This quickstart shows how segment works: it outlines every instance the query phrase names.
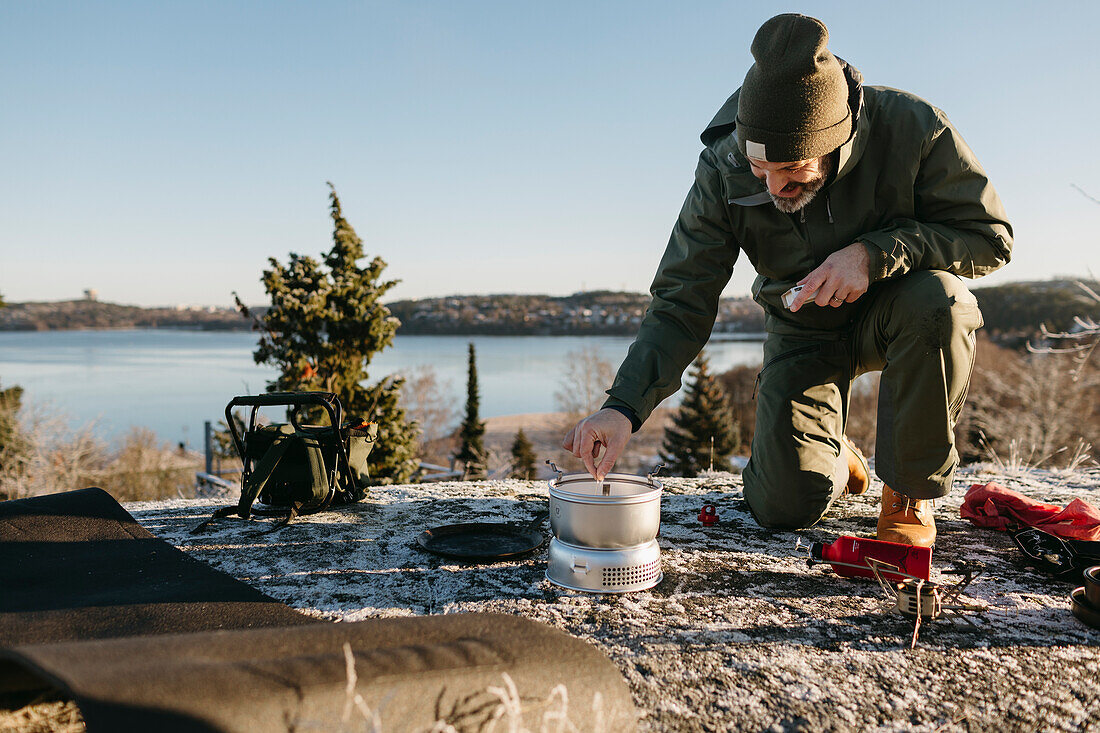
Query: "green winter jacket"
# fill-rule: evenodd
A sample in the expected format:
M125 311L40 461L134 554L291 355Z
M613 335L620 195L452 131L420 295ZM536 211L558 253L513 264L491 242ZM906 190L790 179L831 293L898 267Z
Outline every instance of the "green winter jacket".
M679 389L682 373L709 339L716 315L718 301L742 250L758 274L751 292L766 311L767 330L781 334L845 330L861 306L860 300L837 308L808 305L793 314L782 306L780 296L837 250L861 241L870 253L870 284L917 270L942 270L973 279L994 271L1009 261L1012 236L1003 206L975 156L941 111L912 94L883 87L864 87L859 72L842 62L849 84L849 103L857 119L852 136L840 149L835 176L808 206L794 214L784 214L774 206L763 182L754 176L734 139L738 93L730 97L701 136L704 144L692 186L676 223L651 288L652 300L635 341L617 374L605 406L630 409L637 418L635 429L661 401Z

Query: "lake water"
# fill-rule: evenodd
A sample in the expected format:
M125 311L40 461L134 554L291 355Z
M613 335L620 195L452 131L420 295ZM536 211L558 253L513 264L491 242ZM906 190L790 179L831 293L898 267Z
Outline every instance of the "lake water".
M116 437L134 426L150 427L165 441L201 447L204 420L218 421L227 402L235 395L259 393L275 374L273 369L254 364L252 357L257 335L246 332L200 332L165 330L121 331L0 332L0 386L21 385L25 390L24 403L78 426L94 421L105 438ZM370 380L420 367L431 367L460 411L464 405L468 342L476 347L482 417L557 410L554 393L559 390L569 352L593 351L617 367L633 339L627 337L398 336L394 345L375 358L370 367ZM741 364L759 364L763 350L760 341L714 341L706 349L714 370L719 371Z

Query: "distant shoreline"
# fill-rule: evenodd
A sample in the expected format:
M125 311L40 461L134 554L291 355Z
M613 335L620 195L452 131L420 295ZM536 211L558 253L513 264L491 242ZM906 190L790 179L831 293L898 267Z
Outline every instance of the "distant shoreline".
M116 333L149 331L199 333L215 333L220 332L251 333L249 329L234 328L228 329L176 326L120 326L116 327L85 327L34 329L0 329L0 334L108 332ZM567 338L586 337L599 338L614 337L633 338L637 333L594 333L590 332L568 333L466 333L462 332L444 333L434 333L406 332L399 329L396 336L439 337L515 338L520 337L545 338ZM748 342L760 342L766 340L766 332L714 332L711 337L711 341Z
M384 304L400 324L399 335L500 336L634 336L650 302L648 294L595 291L563 296L531 295L458 296L410 301L396 301ZM11 303L0 309L0 331L130 330L142 328L205 331L252 331L254 320L229 307L165 307L147 308L109 303L89 298L71 301ZM749 298L727 298L720 301L716 331L755 335L763 330L763 310ZM252 317L263 318L267 306L250 307Z

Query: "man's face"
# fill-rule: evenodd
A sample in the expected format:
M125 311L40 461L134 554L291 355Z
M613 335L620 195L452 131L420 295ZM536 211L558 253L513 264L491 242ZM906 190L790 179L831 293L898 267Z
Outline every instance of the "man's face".
M793 162L770 162L748 157L752 173L766 183L768 191L776 207L781 211L787 213L794 213L806 206L823 187L828 177L830 155L813 159Z

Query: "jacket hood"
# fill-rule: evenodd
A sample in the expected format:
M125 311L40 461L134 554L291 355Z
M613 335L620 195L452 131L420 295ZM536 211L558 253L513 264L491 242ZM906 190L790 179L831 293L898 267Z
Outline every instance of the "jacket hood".
M869 123L864 112L863 78L860 72L841 58L837 57L848 84L848 102L855 121L852 134L846 142L841 146L836 178L840 178L854 167L866 145L866 133ZM709 147L722 138L730 134L736 134L736 120L740 88L728 98L702 133L700 137L703 144ZM740 156L739 150L736 154Z

